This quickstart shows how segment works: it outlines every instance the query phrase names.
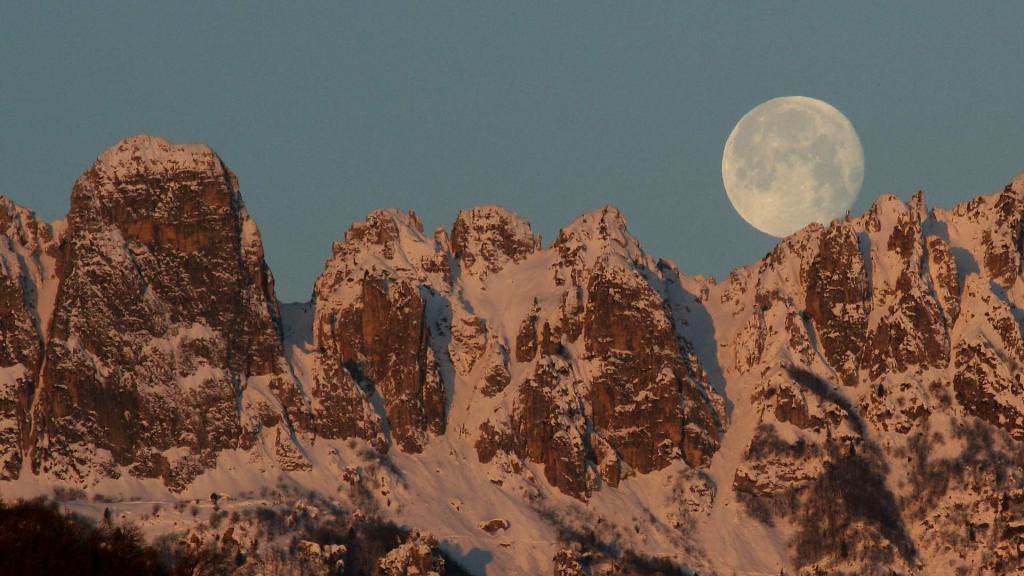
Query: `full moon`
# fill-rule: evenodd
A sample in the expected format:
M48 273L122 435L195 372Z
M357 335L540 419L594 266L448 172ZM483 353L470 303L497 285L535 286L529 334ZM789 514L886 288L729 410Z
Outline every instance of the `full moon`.
M858 195L863 181L864 168L863 151L859 138L850 121L838 110L826 102L802 96L790 96L772 99L759 105L742 117L730 134L723 153L722 174L727 195L739 215L758 230L777 237L786 236L813 222L826 224L846 213Z

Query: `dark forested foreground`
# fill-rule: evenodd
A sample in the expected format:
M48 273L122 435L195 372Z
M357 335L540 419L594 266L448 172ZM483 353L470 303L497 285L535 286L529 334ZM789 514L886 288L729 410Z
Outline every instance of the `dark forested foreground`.
M380 576L411 573L461 575L467 573L453 561L443 557L433 539L406 531L392 524L370 521L344 527L304 521L296 533L311 540L295 536L282 541L278 538L288 522L276 511L269 509L255 511L250 518L260 525L266 543L263 548L241 547L232 539L230 530L210 538L196 538L195 533L166 535L151 543L146 542L138 528L132 524L113 519L109 511L99 523L63 508L56 502L39 498L15 503L0 502L0 574L17 574L22 576L63 574L132 576L137 575L199 576L227 574L272 574L317 575L352 574Z
M160 560L158 550L146 545L136 527L106 521L98 525L76 514L61 512L56 503L36 499L12 504L0 502L0 574L116 574L127 576L138 574L162 574L171 572Z

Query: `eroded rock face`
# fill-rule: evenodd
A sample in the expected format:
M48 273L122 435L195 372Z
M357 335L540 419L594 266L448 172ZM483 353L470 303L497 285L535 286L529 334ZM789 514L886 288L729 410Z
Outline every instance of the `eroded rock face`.
M994 294L987 280L972 274L967 279L963 295L964 311L954 330L959 337L955 345L952 365L954 369L953 388L957 400L968 413L1010 433L1015 439L1024 441L1024 411L1018 401L1024 394L1024 376L1019 367L1024 358L1024 340L1009 305Z
M306 424L305 410L283 357L273 279L265 264L259 232L245 211L234 176L211 150L200 145L176 145L146 136L127 139L105 152L75 184L59 261L60 281L33 418L33 469L76 480L93 473L116 477L124 467L135 476L160 478L177 489L213 464L220 450L254 445L262 428Z
M855 230L847 223L831 225L822 235L817 255L809 267L807 275L806 306L808 314L812 318L824 352L830 363L839 373L844 384L854 386L857 381L858 357L864 344L863 335L867 329L870 292L865 265Z
M590 494L586 470L587 458L585 441L586 425L578 390L582 384L575 376L569 363L558 357L546 357L538 363L533 376L521 385L514 409L513 432L516 444L515 450L522 457L544 465L544 474L550 484L571 495L579 497Z
M733 482L734 489L755 518L761 518L787 515L792 508L794 497L806 489L822 471L823 461L822 447L816 443L804 441L788 442L781 438L772 424L762 424L757 428L745 454L745 461L736 471Z
M418 287L401 280L389 282L382 279L365 278L362 285L361 309L359 315L339 318L340 329L347 338L340 341L344 357L360 377L367 377L384 400L393 437L405 451L416 452L422 449L425 440L423 433L429 431L439 435L444 429L444 394L433 350L427 346L426 305Z
M55 251L54 233L51 227L37 219L32 212L0 196L0 311L0 392L0 479L14 479L18 477L30 439L29 409L36 389L43 358L44 337L49 319L48 311L52 306L53 280L52 276Z
M41 350L42 340L34 325L31 310L25 304L25 292L20 270L8 270L5 265L0 281L0 306L5 311L0 322L0 369L4 370L4 376L0 381L0 452L0 479L17 479L22 464L24 440L22 436L28 428L28 410L36 382L36 375L42 357Z
M928 210L920 193L907 203L883 196L866 215L825 226L814 224L780 242L764 260L733 272L725 282L683 276L672 263L651 261L611 206L582 215L545 250L522 218L491 206L461 212L450 238L442 228L428 237L415 214L380 210L350 228L318 278L302 354L283 358L281 321L258 233L242 204L235 178L209 149L141 137L126 140L100 157L75 185L69 221L50 226L0 198L0 479L14 479L24 465L68 484L118 476L159 478L178 491L233 449L261 470L306 470L315 459L366 458L363 467L341 463L348 488L372 478L374 491L360 502L401 510L418 488L391 481L417 456L381 454L352 441L305 450L321 440L361 438L381 451L430 452L420 463L450 456L460 466L476 452L488 481L524 503L492 537L502 541L529 533L533 514L567 493L577 522L607 525L556 554L555 570L649 572L661 564L617 544L670 542L673 551L701 554L688 538L702 516L727 510L738 521L758 522L780 546L780 563L801 573L1009 572L1020 565L1022 548L1024 396L1024 281L1020 276L1022 176L1001 191L946 211ZM380 570L439 570L436 542L414 534ZM666 492L621 515L587 516L612 501L625 503L651 485ZM468 501L450 500L453 513L469 513ZM724 437L728 451L710 465ZM298 552L317 557L311 541Z
M453 322L452 331L451 356L455 370L461 375L466 376L470 375L478 361L482 358L487 348L487 340L488 332L483 322L477 317L470 315Z
M334 254L316 285L314 336L321 366L331 368L318 374L315 394L330 394L343 399L350 408L359 408L343 415L344 421L329 424L333 433L375 439L382 433L379 416L386 416L391 438L406 452L421 452L430 434L442 434L445 429L446 398L434 343L442 334L450 332L450 308L440 290L448 291L448 256L438 240L428 240L415 214L382 211L371 214L366 222L356 224L347 232L345 242L336 244ZM385 414L374 415L370 402L375 395L381 399ZM321 418L332 418L330 411L323 411ZM365 390L352 387L355 381L363 385Z
M381 437L384 417L393 439L404 452L420 452L431 437L447 431L449 388L497 408L491 416L470 403L457 429L480 431L475 443L480 460L490 463L500 453L502 466L515 472L524 461L542 464L548 482L563 492L585 499L596 485L589 470L594 469L613 487L628 473L657 471L678 459L703 467L717 448L721 415L708 384L700 379L696 356L684 350L663 291L664 276L629 234L620 213L609 207L583 217L562 232L554 247L544 251L524 220L502 209L487 207L461 212L449 243L442 232L428 239L415 215L381 210L353 227L336 246L315 291L314 339L320 366L314 392L314 412L324 390L350 390L343 398L364 397L363 408L331 428L342 436L353 435L372 440ZM377 420L371 412L375 395L384 409ZM583 358L596 368L582 370Z
M967 249L965 256L970 256L970 262L962 263L978 270L1004 288L1011 288L1021 274L1021 220L1024 209L1024 178L1018 176L999 193L988 196L982 196L957 206L952 210L939 213L940 220L948 223L947 229L951 241Z
M641 472L647 472L664 467L681 453L690 466L705 465L717 447L716 421L696 388L688 379L675 335L663 301L637 271L616 269L606 261L599 261L590 278L587 291L588 297L583 329L587 354L600 366L592 384L590 398L595 428L628 465ZM685 421L697 425L684 431ZM694 408L683 418L685 408Z
M914 213L892 196L882 196L866 216L866 227L871 236L872 269L876 272L872 278L872 316L869 322L867 339L862 363L869 371L871 377L876 379L887 373L901 373L911 366L923 368L944 366L948 361L949 344L947 328L924 271L924 247L921 224Z
M388 448L387 440L384 436L380 416L375 413L366 395L347 368L342 357L336 354L322 353L317 355L316 373L314 377L310 394L313 400L313 410L312 414L315 432L318 436L329 439L360 438L368 441L379 450L384 451Z
M519 362L530 362L536 357L538 344L539 316L540 309L537 303L535 302L528 315L522 320L516 340L516 360Z
M620 212L609 207L585 215L561 232L553 247L537 256L548 263L549 292L521 298L523 315L515 322L504 321L514 342L516 363L528 366L524 381L513 381L514 401L510 415L503 412L480 425L481 437L476 445L482 461L489 462L497 451L511 451L520 458L543 465L547 481L565 493L585 500L602 481L613 488L627 475L659 470L680 459L695 467L705 466L717 448L721 425L721 407L680 337L667 298L666 278L677 271L656 267L627 230Z
M460 211L452 229L451 246L453 255L460 262L463 272L478 277L499 272L510 263L518 263L534 252L540 249L541 238L533 234L530 224L519 216L503 208L492 206L484 206Z
M928 258L928 269L931 275L932 285L945 317L946 326L952 326L959 314L961 287L956 262L947 242L941 236L930 236L926 239Z
M1020 329L1020 193L1024 179L1020 177L999 194L974 200L949 211L927 209L920 192L907 203L883 195L866 215L822 227L814 224L786 239L759 264L735 271L724 284L706 286L726 382L739 393L731 397L746 418L757 422L731 486L747 513L771 527L786 523L793 528L792 561L798 572L909 573L1010 565L1019 561L1019 536L1012 529L995 536L988 519L1001 515L992 504L993 491L1008 495L1021 489L1021 478L1006 466L1019 453L1024 417L1019 402L1024 341ZM951 521L961 529L944 529Z

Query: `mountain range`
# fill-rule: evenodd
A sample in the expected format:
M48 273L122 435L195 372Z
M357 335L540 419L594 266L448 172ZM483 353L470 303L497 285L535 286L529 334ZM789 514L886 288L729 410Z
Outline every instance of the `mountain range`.
M1024 237L1024 174L998 192L946 209L928 208L920 191L908 200L882 195L864 215L806 227L781 241L766 257L719 280L682 274L676 264L647 255L616 208L606 206L580 216L547 245L518 214L492 205L462 210L451 228L427 232L413 211L374 211L337 240L307 303L279 304L257 225L245 209L238 180L210 148L137 135L111 147L74 183L68 217L52 223L0 196L0 495L6 499L57 491L87 515L111 509L139 523L148 535L233 542L253 567L266 560L255 537L237 521L212 527L210 513L254 509L291 493L288 507L366 520L381 518L411 531L380 564L381 574L442 573L445 560L473 574L1024 574ZM289 542L286 529L270 540L320 559L311 573L339 573L326 541ZM213 509L191 514L174 503L206 501L213 492ZM141 504L165 503L166 511L141 515Z

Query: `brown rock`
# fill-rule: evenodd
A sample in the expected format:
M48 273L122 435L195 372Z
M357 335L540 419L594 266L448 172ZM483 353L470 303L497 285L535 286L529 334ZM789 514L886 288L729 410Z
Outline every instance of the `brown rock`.
M424 300L415 286L403 280L389 282L379 278L367 277L363 279L360 303L346 315L336 320L338 337L333 341L342 363L361 378L367 379L383 399L394 440L407 452L420 452L426 441L425 432L439 434L444 431L444 391L439 379L432 349L428 348Z
M587 573L582 566L579 552L571 548L563 548L558 551L553 558L554 570L553 572L554 576L585 576Z
M334 418L338 434L362 437L384 448L382 418L386 418L392 439L406 452L420 452L427 443L428 433L441 434L445 429L446 395L436 354L450 355L442 343L442 335L452 333L451 309L446 296L450 279L446 238L442 233L427 239L415 214L383 209L370 214L365 222L354 223L341 242L335 242L334 252L316 284L313 338L321 367L317 394L334 394L355 410ZM459 359L476 361L477 352L459 348ZM373 395L378 394L383 413L374 414Z
M516 441L510 432L503 430L498 430L490 421L485 421L479 426L480 434L474 446L477 452L479 460L483 463L488 463L492 461L499 451L511 454L515 453L517 449Z
M511 382L511 374L509 368L509 354L507 349L503 344L497 343L493 343L494 351L491 356L491 362L484 374L484 384L481 390L486 397L494 397L501 393Z
M885 241L889 255L898 255L898 267L889 273L895 278L893 283L874 282L872 289L872 308L885 310L874 327L869 329L861 360L862 365L868 368L873 381L887 373L898 374L913 366L922 367L941 367L949 360L949 339L942 312L923 274L923 239L919 222L908 211L898 214L896 223ZM872 258L887 258L885 251L875 251ZM871 262L875 270L887 268L882 262ZM877 211L884 198L872 210Z
M619 453L626 464L644 473L664 467L681 452L685 461L694 466L704 465L717 448L717 428L713 412L695 383L689 378L670 320L660 297L637 272L612 266L602 260L591 274L583 333L588 356L598 362L601 367L594 377L590 396L595 430Z
M568 494L581 499L589 496L586 469L586 456L584 438L586 424L576 391L578 384L567 362L557 357L543 357L536 365L534 375L521 385L514 407L513 435L516 443L515 450L519 456L544 465L544 474L549 483Z
M29 407L37 385L43 357L45 323L49 318L41 318L41 310L46 308L43 283L47 281L43 259L53 257L54 248L52 228L37 219L33 213L0 196L0 311L0 370L6 375L0 378L0 479L14 479L18 477L24 457L30 442Z
M490 534L494 534L500 531L506 530L510 527L510 523L506 520L501 518L497 518L486 521L482 521L477 526L482 530Z
M1024 339L1009 307L992 292L986 280L972 274L966 281L963 300L965 309L958 322L957 332L964 334L954 347L953 365L954 369L953 388L957 401L969 413L1007 431L1018 440L1024 440L1024 415L1012 399L1024 395L1024 376L1019 367L1024 358Z
M522 322L516 340L516 360L519 362L530 362L536 357L538 345L538 329L537 325L538 321L539 308L535 300L533 309Z
M451 245L453 254L460 262L463 272L476 276L482 277L499 272L510 263L518 263L540 248L540 237L533 234L529 222L509 211L495 206L482 206L460 211L452 229Z
M59 265L60 285L46 352L47 358L33 415L35 439L50 439L34 446L33 468L70 479L86 474L91 467L108 476L116 466L135 465L133 474L162 477L168 485L179 489L201 470L213 465L218 451L251 442L258 430L244 428L281 423L281 416L263 417L269 399L247 391L247 382L259 377L288 413L285 418L298 427L308 421L282 354L277 303L257 228L244 210L235 177L206 146L181 146L145 136L127 139L104 153L75 184ZM171 462L162 453L172 448L185 448L185 455ZM175 354L175 345L190 351L184 355ZM255 417L239 414L238 405Z
M437 539L428 534L414 531L409 534L404 543L388 552L378 563L379 572L380 576L405 576L418 575L429 576L435 574L440 575L445 573L445 561L440 552Z
M821 237L818 254L808 269L806 295L806 309L812 319L824 353L830 364L840 375L844 384L852 387L857 381L858 357L867 327L867 318L870 302L870 289L857 235L848 223L833 223Z
M450 356L457 373L463 376L468 376L487 349L487 329L481 320L474 316L456 319L452 325L452 337L448 347Z
M940 304L948 326L952 326L959 314L960 302L960 289L957 265L948 244L939 236L930 236L926 239L928 252L928 266L935 292Z

